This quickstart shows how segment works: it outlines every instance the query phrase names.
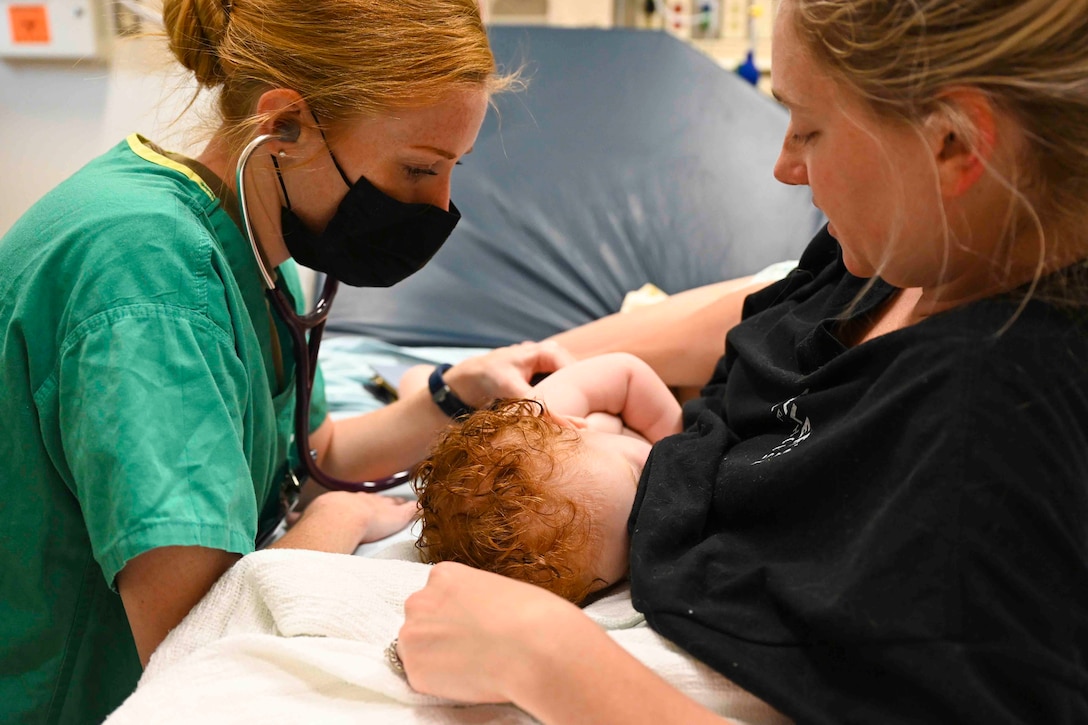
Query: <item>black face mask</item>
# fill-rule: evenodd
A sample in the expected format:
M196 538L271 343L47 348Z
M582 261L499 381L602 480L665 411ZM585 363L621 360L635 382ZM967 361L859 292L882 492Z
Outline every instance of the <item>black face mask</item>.
M449 212L429 204L400 202L379 190L361 175L355 183L350 182L329 149L330 156L349 190L323 232L317 233L310 230L292 210L276 158L273 159L286 203L281 212L281 225L284 242L290 254L299 263L355 287L386 287L396 284L421 269L442 246L460 219L460 213L451 201Z

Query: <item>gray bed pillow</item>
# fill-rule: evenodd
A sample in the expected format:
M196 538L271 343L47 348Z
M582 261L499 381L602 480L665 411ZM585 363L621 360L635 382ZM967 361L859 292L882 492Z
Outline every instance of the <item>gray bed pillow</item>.
M797 257L822 220L805 188L783 186L773 178L772 169L787 125L787 114L774 101L690 46L661 32L643 31L496 27L490 33L496 56L506 70L524 65L527 89L497 97L472 152L454 172L452 196L464 217L444 247L423 270L390 290L341 288L328 325L329 331L364 333L399 345L496 346L527 339L538 339L617 311L626 293L649 282L669 293L755 272L776 261Z

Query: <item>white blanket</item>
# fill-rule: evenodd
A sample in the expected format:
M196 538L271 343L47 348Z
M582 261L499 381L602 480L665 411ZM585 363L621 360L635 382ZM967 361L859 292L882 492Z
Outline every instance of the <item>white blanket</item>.
M534 720L513 706L464 706L415 693L388 665L383 652L402 626L404 599L425 584L429 567L416 561L411 543L402 542L371 558L282 550L265 550L247 556L231 569L156 651L134 694L106 721L108 725L171 723L202 725L209 723L530 723ZM751 724L788 722L771 708L691 658L652 631L631 606L628 591L618 591L587 606L586 613L608 631L616 641L682 691L717 712Z

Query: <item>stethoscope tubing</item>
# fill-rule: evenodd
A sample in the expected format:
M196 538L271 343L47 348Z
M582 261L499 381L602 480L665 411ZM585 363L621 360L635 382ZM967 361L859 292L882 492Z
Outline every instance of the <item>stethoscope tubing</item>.
M340 283L333 277L327 274L321 292L312 311L304 315L298 314L281 284L266 267L264 256L253 233L245 193L245 169L252 154L262 145L272 140L289 140L277 135L263 134L250 141L242 151L236 169L236 179L243 232L250 244L270 302L289 329L292 337L292 354L295 360L295 444L300 463L296 476L300 473L331 490L379 492L401 485L410 479L410 475L403 471L383 479L372 481L349 481L326 474L318 465L315 453L309 444L309 412L313 385L318 364L318 356L323 330Z

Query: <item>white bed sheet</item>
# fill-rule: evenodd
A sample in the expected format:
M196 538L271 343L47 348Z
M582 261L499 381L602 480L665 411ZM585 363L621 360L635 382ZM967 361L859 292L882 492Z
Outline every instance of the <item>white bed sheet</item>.
M402 626L404 599L424 584L430 568L416 560L413 546L402 542L373 557L358 557L302 551L268 550L249 555L232 568L156 651L134 694L106 720L107 725L242 723L530 723L534 720L513 706L467 706L414 693L403 677L390 668L383 652ZM698 663L651 630L631 605L628 590L621 588L585 607L587 614L605 628L616 641L682 691L716 712L744 723L769 725L788 721L708 667Z

